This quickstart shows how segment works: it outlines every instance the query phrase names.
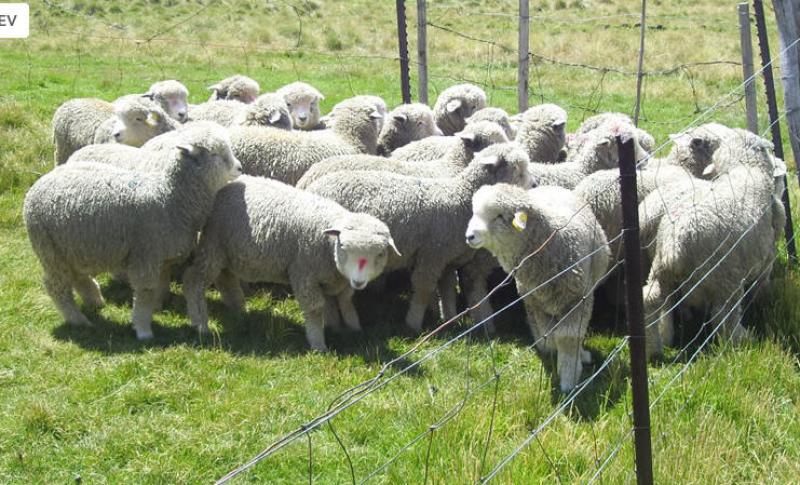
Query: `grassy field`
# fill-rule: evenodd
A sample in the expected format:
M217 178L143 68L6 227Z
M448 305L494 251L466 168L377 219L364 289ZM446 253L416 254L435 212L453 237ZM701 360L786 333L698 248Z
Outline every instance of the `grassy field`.
M212 481L321 412L345 389L375 375L385 363L409 350L417 341L403 330L404 299L357 295L364 335L328 335L330 354L307 352L299 306L284 288L261 288L248 302L246 315L228 314L211 291L213 337L202 339L189 329L179 285L154 323L155 341L139 344L129 326L131 295L126 287L101 279L109 305L91 317L96 327L81 330L64 325L41 287L41 273L20 221L25 190L53 165L49 123L54 109L67 98L93 96L107 99L142 90L158 79L177 78L189 86L193 103L206 99L206 86L237 71L252 76L268 91L296 79L308 80L326 94L324 109L355 93L380 94L392 105L400 102L393 3L389 0L191 1L178 0L31 2L31 38L0 44L0 483L135 483L192 483ZM358 482L399 452L398 460L371 478L373 483L468 483L491 470L559 406L562 399L552 384L553 362L542 362L528 347L531 342L518 307L500 316L498 338L461 339L338 416L333 424L347 451L347 456L327 425L310 434L313 480L318 483L350 482L350 459ZM671 350L664 362L650 367L653 397L666 390L653 409L655 471L658 483L792 483L800 474L800 281L781 256L769 287L760 292L745 317L759 338L742 348L710 345L686 368L688 356ZM700 116L738 127L744 124L743 104L735 92L742 75L737 64L693 65L698 62L739 60L735 2L664 0L651 4L646 69L655 72L645 82L642 126L662 141ZM635 1L532 1L532 52L564 62L613 68L624 72L573 67L541 60L531 67L531 102L557 102L569 110L571 130L594 111L632 111L638 36ZM601 478L605 484L633 481L627 353L618 322L601 322L586 342L600 376L496 477L496 483L586 482L619 442L623 444ZM515 111L516 54L503 49L516 45L515 0L461 1L429 1L429 30L432 94L461 79L483 84L493 104ZM309 480L309 440L302 438L242 476L241 482L298 483ZM444 331L387 371L389 376L457 335L464 327ZM461 412L403 452L401 448L453 410ZM492 378L499 367L503 371L496 387ZM457 30L479 42L443 29ZM428 329L437 323L429 314Z

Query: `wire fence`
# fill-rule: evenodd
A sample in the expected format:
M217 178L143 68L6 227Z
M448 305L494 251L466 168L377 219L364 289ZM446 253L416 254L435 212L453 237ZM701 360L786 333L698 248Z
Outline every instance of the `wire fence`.
M417 338L408 350L382 364L372 377L342 391L321 412L286 431L246 461L218 479L217 484L226 483L266 461L281 459L280 453L290 447L303 447L305 466L301 472L310 484L322 472L315 466L318 436L327 430L342 458L341 462L351 483L379 482L400 461L407 458L422 466L424 481L434 480L437 438L472 406L489 415L486 429L475 433L479 460L464 480L485 484L501 476L520 455L536 443L551 476L561 483L562 477L601 482L607 470L618 462L635 431L628 391L619 392L625 409L614 438L604 443L598 439L592 419L594 462L582 470L568 470L569 463L556 463L547 452L546 433L564 416L580 415L578 402L611 389L602 383L621 373L624 383L630 370L626 360L631 337L623 334L598 363L594 363L572 390L559 397L547 414L535 418L515 443L498 443L495 426L503 405L502 392L513 392L505 383L509 371L547 352L547 343L583 309L601 286L610 284L626 262L619 249L626 230L608 236L606 242L552 273L480 321L471 322L465 317L514 282L520 270L557 240L559 233L592 209L592 201L584 201L568 219L522 259L479 301ZM196 21L218 2L210 1L159 30L143 36L127 35L125 26L105 21L46 0L47 9L102 24L103 33L48 27L52 35L74 36L76 44L70 54L76 91L85 55L79 42L89 40L117 45L119 52L115 64L107 67L121 86L130 70L124 52L131 48L149 52L153 70L165 76L175 71L174 62L184 62L187 73L194 62L205 62L211 73L235 65L218 59L216 51L235 52L246 73L268 59L259 56L313 55L335 60L347 95L362 94L346 73L367 63L395 70L399 57L388 50L319 50L303 45L303 32L313 22L296 4L286 3L298 17L294 44L281 49L252 43L236 44L175 37L169 34ZM722 119L744 121L744 85L760 77L766 67L778 59L780 52L747 81L724 84L713 92L705 78L726 69L740 70L741 62L731 59L706 59L650 68L643 72L642 126L683 133L706 122ZM354 430L340 424L337 417L360 408L366 417L372 411L373 423L359 419L359 426L378 426L385 417L370 409L370 398L378 393L406 392L401 388L402 379L433 363L456 345L466 345L468 350L463 366L464 385L451 386L451 403L440 410L437 419L407 431L380 463L364 463L353 438ZM489 93L508 100L516 90L515 47L480 33L464 32L446 23L449 16L517 22L517 13L439 5L429 8L431 78L434 90L455 82L469 82L485 87ZM563 58L531 50L532 86L529 94L540 102L555 102L585 117L630 103L631 96L612 101L621 82L628 83L638 72L611 59L604 65L573 58ZM745 269L736 286L706 315L693 337L678 339L682 344L666 366L678 369L648 383L654 395L648 409L658 412L666 394L675 393L693 363L704 356L712 342L718 342L720 354L735 345L735 333L727 330L740 322L780 254L774 253ZM546 331L502 362L492 339L478 347L472 343L481 334L488 338L487 324L520 304L532 304L542 292L607 249L612 259L603 276L587 285L573 305L554 317ZM775 215L772 198L764 205L748 208L752 221L739 232L731 232L705 253L705 261L693 269L653 307L646 308L645 325L649 333L657 330L664 316L688 307L739 251L765 230L765 220ZM639 11L590 16L530 15L530 22L607 29L636 27ZM689 190L689 205L661 199L665 232L697 207L715 200L723 190ZM652 105L651 99L678 85L690 96L692 111L668 114ZM453 41L445 36L473 45L455 57L456 62L471 59L467 68L454 68L452 51L437 55L437 44ZM571 71L579 72L578 83L587 88L582 96L553 88L561 76L571 79ZM160 50L176 43L201 48L191 59L177 60ZM688 28L706 20L690 15L648 15L649 21L680 22ZM637 164L640 171L667 157L672 144L667 140L655 147L651 156ZM758 193L756 176L743 182L727 180L724 174L710 184L737 184L737 194ZM655 454L670 438L666 417L656 414ZM538 398L547 399L553 387L543 364L538 374ZM703 388L709 373L692 381L693 388L675 412L682 412ZM736 32L735 11L731 11L730 19L716 19L711 25L723 31ZM302 79L301 57L282 59ZM642 242L642 254L660 251L656 239ZM761 137L786 116L785 111L775 121L761 123ZM481 375L476 369L479 353L484 351L488 365ZM198 84L216 81L209 74L199 78L185 77L186 82ZM636 466L626 462L627 480L631 482ZM619 177L608 184L607 190L619 190ZM28 71L58 67L31 64ZM397 80L395 74L383 74L388 82ZM652 193L661 193L658 177ZM605 230L595 218L595 231ZM688 171L684 182L694 180Z

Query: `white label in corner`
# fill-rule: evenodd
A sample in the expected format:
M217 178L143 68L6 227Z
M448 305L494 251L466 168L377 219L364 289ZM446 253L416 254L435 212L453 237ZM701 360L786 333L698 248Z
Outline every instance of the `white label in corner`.
M25 38L29 37L29 5L26 3L0 3L0 39Z

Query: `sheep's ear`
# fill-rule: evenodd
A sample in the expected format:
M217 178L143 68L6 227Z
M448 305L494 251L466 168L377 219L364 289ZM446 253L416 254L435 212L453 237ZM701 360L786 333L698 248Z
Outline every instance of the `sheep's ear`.
M702 173L703 176L710 176L715 175L717 171L717 166L713 163L711 163L705 167Z
M323 234L327 235L329 238L333 239L337 239L339 236L341 232L340 230L334 228L330 228L323 231Z
M146 122L149 126L154 127L158 125L161 122L162 118L160 114L158 112L154 111L150 111L147 116L146 121Z
M278 123L280 121L281 117L281 113L278 111L274 111L269 115L268 119L269 123L274 124Z
M526 211L517 211L514 215L512 222L512 226L519 232L524 231L526 227L528 218Z
M196 152L196 148L192 145L186 144L176 145L176 148L179 152L180 156L183 158L193 159Z
M387 242L388 242L389 245L394 251L397 255L398 256L402 256L402 255L396 246L395 242L394 242L393 238L389 237Z
M473 133L467 132L462 132L464 131L455 134L461 139L468 142L474 142L476 139L476 135Z
M148 92L148 93L143 94L142 97L148 99L152 101L155 99L155 94L153 93Z
M406 114L400 113L396 113L392 115L393 119L399 122L403 122L407 121L408 118Z
M551 126L554 128L558 129L566 125L566 120L560 119L552 122Z
M786 164L782 159L775 157L770 157L773 162L774 171L773 172L773 177L781 177L787 175L787 168Z
M455 99L450 101L446 104L446 110L449 114L450 113L457 111L462 105L462 101L459 99Z
M381 119L383 118L383 114L382 116L381 113L376 110L371 113L370 116L371 119Z
M675 142L682 138L685 135L683 134L677 133L679 134L669 134L668 137L672 142Z
M487 166L498 167L505 163L505 159L495 155L488 156L482 157L481 156L480 163Z
M598 147L610 145L611 141L609 139L605 138L605 139L600 140L597 144Z

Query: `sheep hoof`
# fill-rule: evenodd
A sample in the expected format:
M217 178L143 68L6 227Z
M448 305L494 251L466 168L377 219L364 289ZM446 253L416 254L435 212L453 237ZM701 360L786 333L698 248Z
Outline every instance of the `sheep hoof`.
M147 341L153 339L153 332L150 330L141 330L137 329L135 330L137 338L140 341Z

